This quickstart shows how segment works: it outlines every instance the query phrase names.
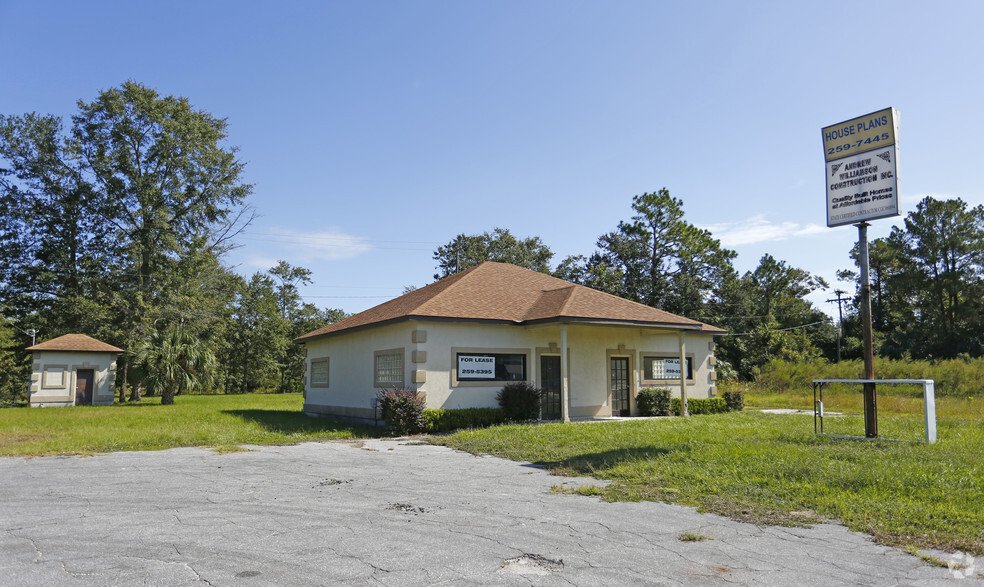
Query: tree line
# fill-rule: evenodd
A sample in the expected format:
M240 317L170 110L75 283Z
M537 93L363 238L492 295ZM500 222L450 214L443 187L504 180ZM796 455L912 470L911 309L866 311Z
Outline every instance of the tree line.
M77 112L67 124L56 116L33 113L17 116L0 115L0 287L0 402L22 399L27 387L28 369L21 332L33 327L45 340L76 331L132 351L118 361L117 387L122 401L129 387L130 399L139 399L141 391L173 394L201 385L230 392L247 392L266 387L288 392L299 389L304 360L291 338L342 317L341 310L321 310L300 300L298 285L310 281L310 271L283 262L246 280L223 263L236 237L254 218L246 200L253 188L242 180L244 165L226 142L226 121L193 107L186 98L164 95L130 80L119 87L100 92L93 102L77 102ZM169 368L166 384L156 383Z
M32 327L46 339L77 331L131 351L120 358L117 375L119 399L138 399L143 391L169 396L202 387L235 394L262 390L295 391L302 389L303 351L291 342L295 337L345 317L343 310L318 308L302 300L298 287L311 282L311 271L284 261L245 279L223 262L236 238L254 217L247 201L253 187L242 180L244 165L226 142L226 121L193 107L186 98L163 95L132 80L77 104L77 112L67 123L52 115L0 116L0 404L24 400L29 374L25 338ZM437 280L487 260L512 263L727 329L731 335L719 338L719 370L724 377L753 378L758 368L774 359L793 361L837 357L838 330L830 318L806 297L829 286L823 279L766 253L754 269L741 274L734 268L735 252L685 218L683 202L664 189L632 197L631 216L597 239L591 254L568 256L552 267L553 253L538 236L519 238L503 227L475 235L460 234L434 251ZM876 352L885 357L933 360L984 354L984 209L953 200L925 198L886 239L871 242L870 257ZM857 295L848 304L843 353L848 359L861 356ZM856 280L857 274L845 269L839 277Z

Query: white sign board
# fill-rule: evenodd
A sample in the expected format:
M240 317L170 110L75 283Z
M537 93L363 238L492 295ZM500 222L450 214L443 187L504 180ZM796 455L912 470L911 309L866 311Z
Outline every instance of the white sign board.
M679 359L664 359L664 377L668 379L672 378L675 379L679 379L681 375L680 363Z
M897 149L893 146L883 149L854 155L826 163L827 173L827 227L858 223L862 221L900 215L899 198L897 187Z
M495 373L495 357L467 355L459 354L457 376L460 380L461 378L476 379L494 379Z
M822 129L826 166L826 211L828 227L859 223L874 219L896 216L901 214L897 180L898 174L898 150L897 146L898 128L898 114L892 107L827 127Z

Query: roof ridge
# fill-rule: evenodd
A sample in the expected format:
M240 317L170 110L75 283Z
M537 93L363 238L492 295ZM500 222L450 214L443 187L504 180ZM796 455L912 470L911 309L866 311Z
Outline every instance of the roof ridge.
M564 290L568 290L567 294L564 296L564 300L559 310L558 314L563 315L568 309L573 299L575 292L578 291L578 287L585 287L571 282L568 286L558 288L554 291Z
M447 292L453 289L464 281L466 277L484 265L492 262L486 261L458 272L425 287L429 287L446 280L450 281L446 285L433 295L428 297L425 301L412 308L417 311L422 311L425 307L434 303L440 298L444 296Z
M578 284L572 284L589 291L619 300L621 302L627 302L679 319L690 323L704 325L703 322L678 314L640 302L621 297L601 290Z

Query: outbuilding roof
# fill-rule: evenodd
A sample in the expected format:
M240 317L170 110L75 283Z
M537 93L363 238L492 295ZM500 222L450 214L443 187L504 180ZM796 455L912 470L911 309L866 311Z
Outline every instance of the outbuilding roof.
M62 351L85 352L100 352L121 353L125 352L124 350L100 341L83 334L67 334L27 348L28 351Z
M402 320L421 319L492 322L529 325L552 322L567 322L610 323L702 332L708 334L725 334L725 330L551 276L506 263L486 262L297 338L295 342L301 343L320 337Z

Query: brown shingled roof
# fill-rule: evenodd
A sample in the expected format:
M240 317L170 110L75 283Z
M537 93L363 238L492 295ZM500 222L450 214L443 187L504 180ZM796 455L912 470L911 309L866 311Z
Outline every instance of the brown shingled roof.
M124 350L100 341L83 334L67 334L25 349L31 351L65 351L88 352L104 352L121 353L125 352Z
M520 324L547 322L605 322L678 329L724 335L724 330L541 273L505 263L486 262L355 315L297 338L294 342L301 342L327 335L393 321L413 319L448 319L466 321L489 321Z

